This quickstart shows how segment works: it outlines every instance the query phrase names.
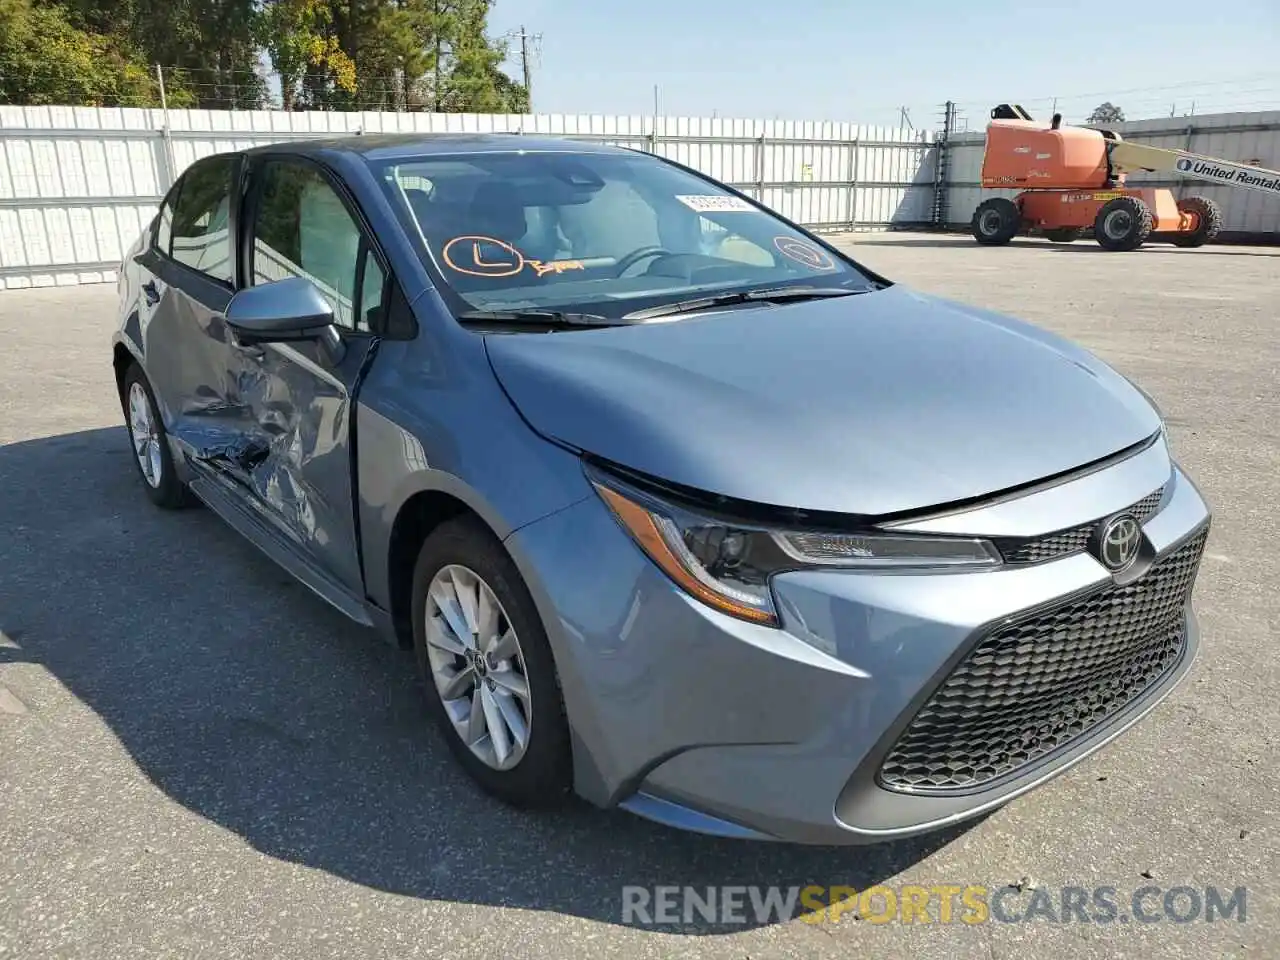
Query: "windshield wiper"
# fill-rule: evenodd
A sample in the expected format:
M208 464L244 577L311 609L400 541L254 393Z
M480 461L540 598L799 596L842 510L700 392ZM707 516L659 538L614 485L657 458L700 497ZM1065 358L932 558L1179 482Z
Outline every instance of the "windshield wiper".
M467 325L504 324L502 323L557 328L601 326L614 326L621 325L621 321L595 314L529 308L509 310L479 310L467 311L457 315L458 320Z
M792 287L764 288L738 291L664 304L636 311L623 315L622 319L628 321L638 321L702 310L718 306L754 302L775 302L848 296L863 293L870 290L853 290L837 287L796 286Z

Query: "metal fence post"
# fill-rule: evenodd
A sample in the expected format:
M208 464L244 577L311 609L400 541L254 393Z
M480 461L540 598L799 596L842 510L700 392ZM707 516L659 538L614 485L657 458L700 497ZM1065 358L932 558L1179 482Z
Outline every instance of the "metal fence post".
M756 162L756 201L763 203L764 199L765 179L765 153L769 142L763 131L758 138Z
M1183 150L1190 153L1196 132L1196 128L1192 123L1188 123L1185 131L1186 137ZM1179 183L1177 189L1177 199L1183 199L1189 182L1184 178Z
M934 194L931 224L938 229L945 229L947 225L947 191L949 184L950 140L955 128L956 118L956 103L948 100L945 105L942 129L937 140L935 150Z
M156 63L156 72L163 119L160 135L161 147L160 158L162 193L167 193L177 177L176 162L171 134L170 121L162 66Z
M848 186L849 196L849 228L851 232L855 230L857 225L857 192L859 172L859 141L856 135L850 145L851 156L849 166L849 182Z

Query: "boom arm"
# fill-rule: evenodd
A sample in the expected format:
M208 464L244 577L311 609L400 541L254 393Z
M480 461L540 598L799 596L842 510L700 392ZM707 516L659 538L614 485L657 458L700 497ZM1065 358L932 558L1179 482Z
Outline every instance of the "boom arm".
M1169 172L1183 177L1258 190L1280 197L1280 171L1272 170L1176 150L1159 148L1123 141L1107 141L1112 169L1118 172Z

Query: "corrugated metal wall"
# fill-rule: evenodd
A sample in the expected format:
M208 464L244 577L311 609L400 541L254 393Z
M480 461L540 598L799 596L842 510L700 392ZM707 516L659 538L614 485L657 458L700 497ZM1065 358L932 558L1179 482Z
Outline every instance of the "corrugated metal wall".
M1222 159L1244 162L1270 169L1280 169L1280 111L1153 119L1117 124L1115 129L1127 140L1163 148L1185 150ZM1173 187L1179 196L1194 194L1210 197L1222 205L1225 232L1280 234L1280 194L1269 196L1263 192L1153 174L1133 174L1127 182ZM960 134L952 139L947 219L952 226L967 223L979 201L991 196L1015 196L1017 191L979 189L983 145L983 133Z
M651 151L684 163L741 189L795 221L820 229L851 229L927 222L932 199L933 155L931 134L839 123L620 116L416 114L381 113L169 111L167 135L162 133L166 117L160 110L53 107L0 107L0 289L114 280L117 264L177 174L198 157L286 140L358 132L516 132L563 135Z

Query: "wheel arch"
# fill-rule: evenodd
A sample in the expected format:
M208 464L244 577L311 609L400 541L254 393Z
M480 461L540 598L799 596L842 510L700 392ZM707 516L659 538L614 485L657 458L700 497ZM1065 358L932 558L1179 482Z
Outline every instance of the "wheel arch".
M462 488L460 483L431 483L425 480L405 496L396 511L388 532L385 551L385 592L398 646L404 649L412 648L412 604L414 568L423 543L442 523L468 515L485 527L500 545L509 532L499 520L497 514L472 491Z
M130 367L135 363L141 365L141 360L133 350L125 342L122 338L116 338L113 343L112 354L112 363L117 393L123 403L123 387L125 375Z

